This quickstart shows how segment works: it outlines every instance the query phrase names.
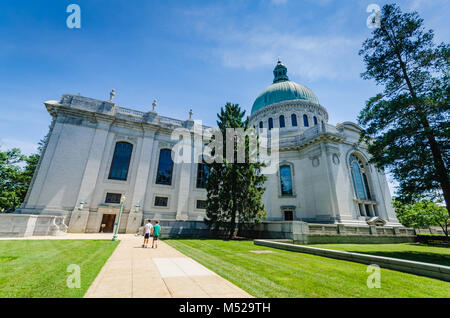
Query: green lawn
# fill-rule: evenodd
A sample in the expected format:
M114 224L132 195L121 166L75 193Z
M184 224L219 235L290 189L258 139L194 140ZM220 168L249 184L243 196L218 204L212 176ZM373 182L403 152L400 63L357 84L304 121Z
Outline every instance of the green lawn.
M9 240L0 242L0 298L45 297L53 298L60 297L82 297L89 287L106 261L119 243L103 240ZM81 272L81 288L67 288L67 279L71 273L66 271L69 264L76 264L80 266Z
M346 251L388 257L397 258L416 261L450 266L450 248L446 247L439 247L413 243L404 243L402 244L326 244L308 245L322 248Z
M190 240L164 240L169 244L184 254L192 258L243 289L255 297L450 297L450 283L438 280L385 269L381 269L381 289L368 289L366 282L370 273L366 272L367 266L362 264L300 253L291 252L254 245L251 241ZM261 251L263 250L273 252L268 254L257 254L250 251Z

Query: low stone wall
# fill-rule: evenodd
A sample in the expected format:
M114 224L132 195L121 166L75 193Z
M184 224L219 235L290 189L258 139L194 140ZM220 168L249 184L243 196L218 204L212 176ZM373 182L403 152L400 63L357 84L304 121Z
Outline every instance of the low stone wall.
M277 222L264 222L256 226L254 230L246 233L249 237L269 239L287 239L302 244L337 243L391 243L414 242L415 238L415 233L414 229L399 227L359 225L331 224L310 224L305 222L295 221L284 222L281 221Z
M67 231L67 227L64 223L64 218L60 216L38 215L14 214L0 214L0 237L22 237L35 236L58 235L64 235Z
M180 221L164 220L160 220L161 230L161 236L166 237L181 237L204 238L210 238L214 237L213 233L209 230L207 225L202 221Z
M351 261L371 265L377 265L384 268L392 269L413 274L435 278L450 282L450 267L441 265L418 262L393 258L364 254L342 251L332 250L314 247L286 243L266 240L255 240L254 243L256 245L269 247L296 252L306 253L321 256L337 259Z

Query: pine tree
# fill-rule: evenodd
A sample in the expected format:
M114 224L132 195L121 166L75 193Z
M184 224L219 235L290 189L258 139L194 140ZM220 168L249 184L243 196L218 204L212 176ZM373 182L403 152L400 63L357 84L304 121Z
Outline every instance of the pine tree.
M402 13L398 5L384 5L382 12L380 27L374 30L371 38L366 40L360 53L363 57L367 71L361 75L365 79L374 79L378 85L384 86L383 93L371 98L359 115L358 121L365 129L361 137L368 142L372 161L379 167L387 168L398 182L398 197L405 202L413 202L425 197L431 198L444 197L450 215L450 184L448 167L450 126L449 115L449 78L450 48L448 44L434 45L433 40L433 31L424 29L422 20L417 13Z
M262 196L265 190L264 185L266 178L261 172L262 164L258 163L250 163L249 158L250 149L248 140L246 140L245 147L245 163L236 163L237 156L235 151L235 158L234 163L227 161L223 154L219 154L223 162L221 163L215 162L208 165L209 171L209 175L207 183L207 209L205 223L215 232L223 231L228 238L233 238L237 227L239 236L245 228L251 227L260 222L264 219L266 214L262 200ZM218 115L219 120L217 122L219 129L224 137L223 152L226 155L226 128L239 128L248 129L248 117L244 122L245 111L241 111L239 105L227 103ZM238 148L235 143L235 150Z

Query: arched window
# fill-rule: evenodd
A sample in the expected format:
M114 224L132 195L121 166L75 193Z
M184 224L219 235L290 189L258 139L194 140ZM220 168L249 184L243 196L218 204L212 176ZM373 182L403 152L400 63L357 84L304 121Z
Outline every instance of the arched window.
M263 122L261 121L259 124L259 128L261 128L262 130L263 126Z
M172 183L173 165L173 161L171 155L171 150L169 149L161 149L159 159L157 174L156 180L156 184L167 185L171 185Z
M269 118L268 121L269 130L273 129L273 119L271 118Z
M292 126L295 127L299 126L298 125L297 121L297 117L296 114L292 114L291 117Z
M305 127L309 127L309 122L308 117L305 113L305 115L303 115L303 119L304 125Z
M314 125L315 126L319 125L318 124L318 121L316 116L313 117Z
M293 194L292 180L291 171L291 167L288 165L282 165L284 166L280 166L280 174L281 194L283 196L292 196Z
M351 175L356 196L362 200L370 200L372 199L370 191L368 184L368 179L364 164L354 155L350 155L349 162L351 171Z
M282 114L279 118L279 126L280 128L284 128L285 126L285 118Z
M131 157L133 146L132 144L125 142L117 142L116 144L108 178L114 180L119 180L126 181L128 173Z
M205 189L209 175L209 169L207 165L203 163L198 163L197 178L196 183L196 187L201 189Z

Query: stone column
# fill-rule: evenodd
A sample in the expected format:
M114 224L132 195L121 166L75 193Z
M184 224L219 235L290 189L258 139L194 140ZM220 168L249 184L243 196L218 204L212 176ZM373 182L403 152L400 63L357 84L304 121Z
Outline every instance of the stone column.
M99 121L96 128L91 144L87 158L86 164L79 190L75 207L72 213L69 225L68 232L85 232L89 216L89 207L91 206L94 192L99 172L100 172L100 167L110 125L112 121ZM87 202L84 205L83 210L79 210L78 207L81 201Z
M144 131L140 154L137 158L137 169L136 178L134 186L133 195L131 202L130 212L128 219L126 233L135 233L142 223L143 212L142 214L146 192L150 190L147 187L148 181L155 135L155 131ZM139 212L136 212L136 205L139 205Z
M185 147L191 147L191 151L190 162L185 162L179 163L178 189L177 193L178 195L176 220L187 220L189 217L189 197L191 181L192 168L194 160L193 159L193 145L191 140L186 140L182 139L185 144L186 142Z

